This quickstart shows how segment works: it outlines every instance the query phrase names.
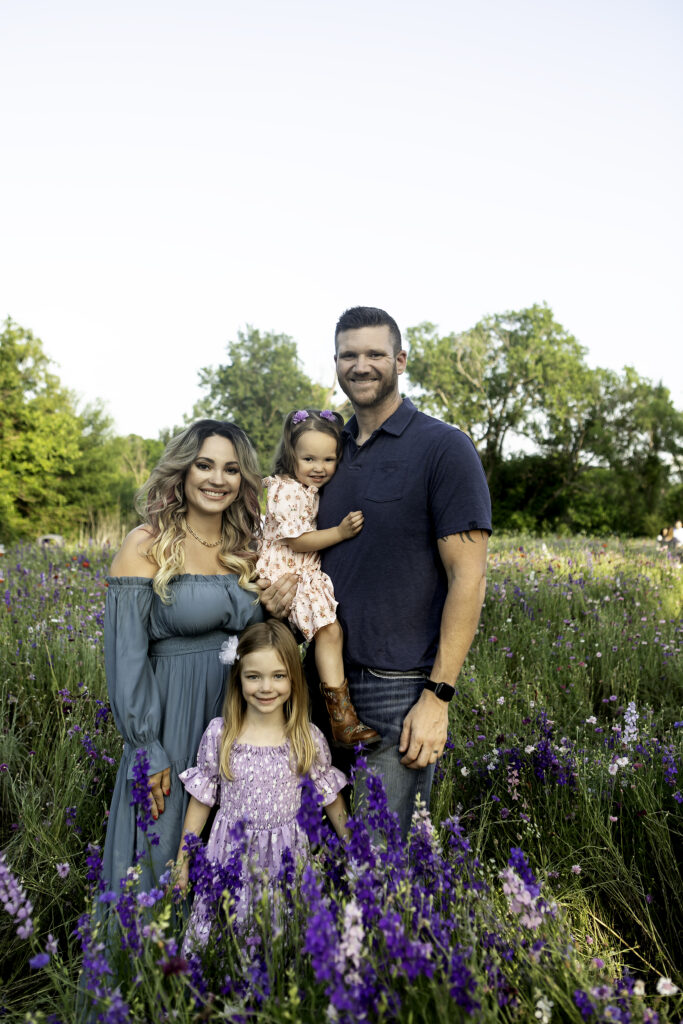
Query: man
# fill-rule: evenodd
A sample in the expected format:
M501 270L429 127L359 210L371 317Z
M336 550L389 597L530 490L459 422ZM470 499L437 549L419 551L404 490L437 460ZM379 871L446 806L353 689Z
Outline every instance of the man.
M442 754L447 736L448 710L455 684L475 633L484 596L486 552L491 525L490 500L482 465L470 439L457 429L421 413L399 393L398 378L405 370L407 357L396 322L384 311L371 307L355 307L342 314L335 331L335 360L340 387L351 401L355 414L345 427L343 454L335 474L321 491L318 530L334 526L351 508L364 511L364 529L354 538L322 552L322 565L333 581L346 641L345 655L352 698L359 716L382 735L382 742L367 753L368 766L382 775L391 808L399 814L403 836L407 836L416 796L428 803L436 759Z

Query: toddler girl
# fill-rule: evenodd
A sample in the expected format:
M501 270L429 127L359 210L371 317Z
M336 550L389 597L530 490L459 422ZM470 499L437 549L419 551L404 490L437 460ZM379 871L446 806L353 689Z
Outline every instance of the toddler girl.
M201 740L196 765L178 776L191 796L177 858L178 884L184 890L188 880L188 854L184 847L186 835L200 835L213 804L220 803L206 848L208 860L226 864L232 851L230 829L239 821L244 822L247 844L241 892L235 894L237 923L245 921L249 905L249 882L255 869L268 879L277 876L285 849L290 849L295 858L308 854L308 839L295 818L301 803L300 778L307 774L323 798L326 813L340 838L346 838L346 808L340 792L346 783L345 775L333 767L325 737L308 719L308 695L297 644L286 624L273 619L247 627L240 638L221 717L211 720ZM183 951L207 943L212 917L200 898L194 902Z
M285 420L282 437L275 459L273 476L265 478L264 483L268 490L262 549L257 562L257 570L261 576L273 582L285 573L295 572L300 578L289 618L309 642L315 636L315 659L322 690L330 717L333 741L340 746L352 747L359 743L372 743L381 739L376 731L360 722L351 701L343 663L343 633L336 616L337 605L331 580L320 568L320 550L352 538L363 528L362 511L351 511L335 528L319 531L316 527L319 489L334 475L341 452L343 419L336 412L307 409L290 413Z

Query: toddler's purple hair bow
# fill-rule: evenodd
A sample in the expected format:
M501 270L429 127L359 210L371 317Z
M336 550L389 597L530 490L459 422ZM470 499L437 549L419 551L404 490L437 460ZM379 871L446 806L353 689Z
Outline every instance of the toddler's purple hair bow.
M299 410L294 413L292 419L292 423L297 424L309 418L309 413L305 410Z

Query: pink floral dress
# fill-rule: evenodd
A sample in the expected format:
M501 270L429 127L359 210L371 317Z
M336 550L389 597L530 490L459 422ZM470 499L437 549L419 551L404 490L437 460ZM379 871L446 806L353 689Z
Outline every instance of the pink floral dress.
M331 579L321 570L319 552L295 552L285 542L317 529L318 488L306 486L291 477L273 476L263 479L268 491L262 548L257 563L258 573L273 582L288 572L297 573L300 578L289 618L309 642L320 628L335 621L337 604Z

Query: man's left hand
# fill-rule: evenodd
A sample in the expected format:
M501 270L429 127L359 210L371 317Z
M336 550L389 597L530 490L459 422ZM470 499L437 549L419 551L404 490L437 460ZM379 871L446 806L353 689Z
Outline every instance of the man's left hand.
M399 753L404 753L401 763L412 769L420 769L434 763L443 752L447 737L448 717L448 704L441 700L429 691L423 691L419 699L405 717L399 744Z

